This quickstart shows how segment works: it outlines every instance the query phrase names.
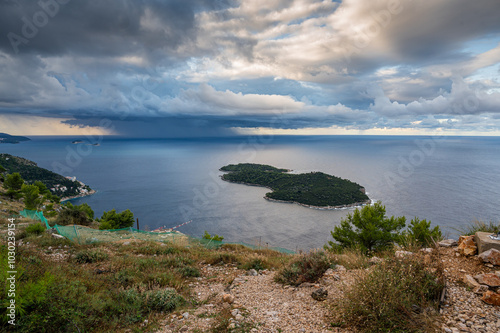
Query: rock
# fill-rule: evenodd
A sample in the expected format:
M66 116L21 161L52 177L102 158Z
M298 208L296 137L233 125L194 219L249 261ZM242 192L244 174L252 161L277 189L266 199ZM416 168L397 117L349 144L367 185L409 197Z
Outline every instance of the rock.
M490 249L486 251L479 254L478 256L483 262L487 262L492 264L495 265L500 266L500 251L499 251L495 249Z
M470 256L476 254L477 250L477 248L476 244L474 240L474 236L460 236L458 249L459 253L465 256Z
M322 288L319 288L311 293L311 297L315 300L318 301L322 301L326 300L326 299L328 295L328 291Z
M128 242L123 242L122 244L123 246L130 245L130 242L126 241Z
M313 283L305 282L301 284L300 283L299 288L308 288L313 287L316 285Z
M336 265L334 271L339 272L344 272L348 270L343 266L341 265Z
M499 306L500 306L500 294L492 292L493 291L488 291L484 293L482 298L480 299L483 301L488 304Z
M452 239L446 239L448 240L443 240L437 243L441 247L453 247L458 245L456 240Z
M61 235L53 233L50 235L54 238L60 239L64 239L65 237Z
M402 258L413 255L413 253L408 251L397 251L396 250L395 255L398 258Z
M243 321L244 321L244 317L240 314L238 314L235 316L235 320L240 322Z
M463 279L463 281L468 287L472 288L476 288L480 286L480 285L476 280L475 278L470 275L465 275Z
M482 294L487 291L488 291L489 287L486 285L480 285L476 287L473 290L474 293L478 294Z
M334 275L334 270L330 268L326 270L324 274L324 275L328 276L330 275Z
M382 259L378 257L374 256L375 257L370 258L369 263L373 265L378 264L383 262L383 259Z
M497 235L490 232L476 232L475 237L475 241L478 248L478 253L480 254L488 250L493 249L500 251L500 241L495 239L493 239L489 236L493 235Z
M431 253L433 252L433 248L424 248L419 251L421 251L425 253Z
M250 269L247 273L247 275L252 276L257 276L258 274L258 272L254 269Z
M182 316L184 319L188 319L189 318L189 314L190 313L186 312L182 314Z
M487 274L482 274L475 276L476 280L481 284L483 284L487 285L491 287L499 287L500 285L500 276L499 278L496 274L490 273L485 273Z
M233 295L229 294L224 294L222 297L223 302L230 304L232 304L234 302L235 298Z

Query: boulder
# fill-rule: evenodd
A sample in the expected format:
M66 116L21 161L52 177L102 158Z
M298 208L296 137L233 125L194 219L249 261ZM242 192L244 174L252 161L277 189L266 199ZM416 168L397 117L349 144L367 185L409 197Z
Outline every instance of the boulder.
M252 276L257 276L258 274L258 272L254 269L250 269L247 273L247 275Z
M458 249L459 253L465 256L471 256L477 253L477 248L476 244L474 240L474 236L473 235L471 236L460 236Z
M233 295L229 294L224 294L222 297L223 302L230 304L232 304L234 302L235 298Z
M500 285L500 277L493 273L485 273L487 274L482 274L475 276L475 278L480 284L484 284L489 286L492 287L499 287Z
M492 264L495 265L500 266L500 251L499 251L495 249L490 249L486 251L479 254L478 256L483 262L487 262Z
M494 305L496 306L500 306L500 294L490 291L488 291L484 293L482 298L480 299L483 301L488 304Z
M473 288L479 287L480 285L476 280L475 278L470 275L465 275L463 279L463 281L468 287Z
M489 236L493 234L489 232L476 232L475 237L475 241L477 245L478 249L478 253L480 254L488 250L493 249L500 251L500 241L493 239Z
M453 247L458 245L456 240L452 239L446 239L448 240L443 240L437 243L441 247Z
M328 291L322 288L319 288L312 292L311 295L312 298L317 301L325 301L328 295Z
M480 285L476 287L473 290L474 293L477 294L482 294L490 289L489 288L487 285Z

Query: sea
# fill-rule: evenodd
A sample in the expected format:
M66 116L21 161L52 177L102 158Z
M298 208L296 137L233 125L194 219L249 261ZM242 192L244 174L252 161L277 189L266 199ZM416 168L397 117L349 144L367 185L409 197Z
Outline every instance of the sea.
M105 211L130 209L138 219L141 230L151 230L161 226L174 227L187 221L191 222L176 229L181 232L195 237L201 237L205 231L223 236L225 241L286 248L295 251L319 248L332 239L330 231L356 208L329 210L312 209L294 204L270 202L262 198L269 189L230 183L221 181L219 168L227 164L246 163L259 163L289 169L296 173L320 171L353 181L363 186L371 199L384 204L388 216L405 216L409 222L414 217L431 221L433 226L439 225L447 237L457 238L457 230L475 220L499 222L500 192L500 137L352 136L254 136L204 139L133 139L114 137L31 137L32 141L15 144L0 144L0 151L33 160L40 166L67 176L74 176L98 192L94 195L74 200L74 204L88 203L99 217ZM79 144L71 144L77 138L86 142Z

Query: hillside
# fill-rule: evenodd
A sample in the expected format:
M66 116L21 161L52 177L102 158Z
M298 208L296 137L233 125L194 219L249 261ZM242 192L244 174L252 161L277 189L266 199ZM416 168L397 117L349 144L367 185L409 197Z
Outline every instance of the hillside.
M364 188L358 184L345 179L319 172L315 172L300 174L290 174L285 172L290 170L276 168L268 165L251 164L226 165L219 170L224 171L228 171L228 173L223 175L221 179L231 182L268 187L274 191L266 194L265 199L298 203L309 206L330 208L341 207L360 204L369 202L369 198L364 192Z
M30 141L30 139L26 137L20 136L12 136L8 134L4 133L0 133L0 143L8 143L15 144L19 143L23 141Z
M52 194L56 195L62 198L72 197L80 195L84 195L90 193L92 189L79 181L70 179L46 169L39 167L35 162L8 154L0 154L0 166L4 167L8 173L18 172L27 183L33 183L38 180L45 184Z

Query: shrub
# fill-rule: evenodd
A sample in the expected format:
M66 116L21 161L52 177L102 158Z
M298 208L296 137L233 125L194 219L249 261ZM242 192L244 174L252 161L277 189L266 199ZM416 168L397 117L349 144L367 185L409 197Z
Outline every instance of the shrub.
M414 243L421 247L426 247L433 246L435 242L442 240L442 234L439 226L434 227L432 230L430 229L431 223L430 221L420 220L416 217L411 221L407 231L402 235L402 242L405 243L409 242Z
M178 294L175 290L170 288L166 288L166 289L146 291L142 296L143 303L146 308L150 310L163 311L167 311L169 312L174 310L178 307L184 303L184 298Z
M206 259L206 263L214 265L215 264L240 264L240 261L237 256L231 253L219 253L214 256L210 256L210 257Z
M35 185L29 185L23 184L21 190L23 197L24 197L25 209L30 210L37 210L38 208L41 204L43 200L40 196L39 188Z
M66 207L59 214L56 219L56 224L63 225L78 225L89 226L92 222L92 221L85 212L74 208Z
M134 217L132 212L128 209L119 213L118 214L114 208L112 211L104 212L100 220L101 223L99 227L100 230L114 229L118 229L132 227L134 223Z
M500 224L496 224L490 220L489 224L482 221L476 221L478 220L474 221L473 221L467 225L463 226L465 227L454 229L461 235L473 235L477 232L481 232L498 233L500 230Z
M45 232L46 229L45 228L42 224L38 223L36 223L28 226L25 230L25 231L27 235L39 235Z
M76 262L81 264L86 263L92 263L101 261L105 260L109 258L108 254L105 253L99 250L84 250L75 254L75 260Z
M203 236L202 239L204 239L216 241L221 241L225 238L222 236L220 236L216 234L212 235L214 236L210 235L207 231L205 231Z
M339 248L350 248L358 246L365 252L372 251L379 251L390 247L399 239L399 230L405 227L405 217L393 217L387 218L385 215L385 207L378 202L371 206L369 205L365 206L360 210L356 208L353 214L348 214L347 218L341 220L340 226L335 226L331 234L334 239L337 243L330 241L323 248L334 251Z
M199 270L195 267L189 266L185 266L183 267L177 268L177 272L181 274L184 277L197 277L201 276L201 274Z
M431 268L425 265L422 259L415 257L408 257L403 259L391 259L373 267L371 271L359 277L350 287L334 307L336 319L340 322L348 323L362 332L424 332L431 331L432 321L427 319L433 315L438 313L434 311L437 307L439 297L443 288L443 278L441 269L436 269L435 273L431 273Z
M289 266L285 267L279 271L275 278L276 282L290 285L297 286L305 282L315 282L319 280L327 269L331 267L331 263L323 251L313 252L301 256L292 262Z
M242 264L241 267L242 268L246 270L254 269L258 271L259 270L269 269L270 265L267 260L259 257L256 258L250 259L250 260Z

